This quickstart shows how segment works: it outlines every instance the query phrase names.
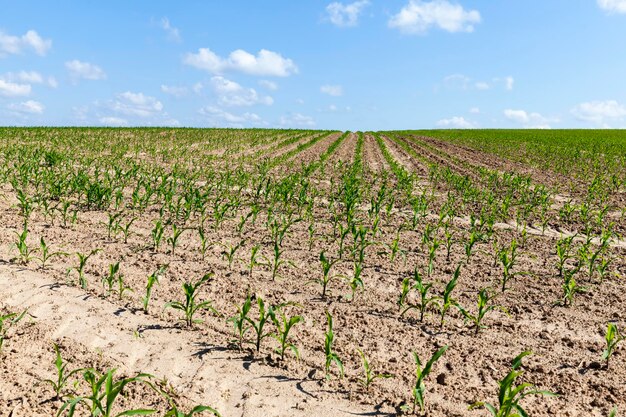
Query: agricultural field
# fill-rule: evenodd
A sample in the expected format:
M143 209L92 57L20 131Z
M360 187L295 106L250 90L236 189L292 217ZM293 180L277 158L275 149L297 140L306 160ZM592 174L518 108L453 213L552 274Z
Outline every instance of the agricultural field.
M626 414L626 227L626 133L622 131L457 130L370 132L252 129L92 128L0 128L0 416L99 416L152 415L178 417L196 415L248 416L395 415L460 416L605 416Z

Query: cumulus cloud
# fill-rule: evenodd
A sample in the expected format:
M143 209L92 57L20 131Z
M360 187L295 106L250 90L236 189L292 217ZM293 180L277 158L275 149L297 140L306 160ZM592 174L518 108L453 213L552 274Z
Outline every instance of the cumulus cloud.
M129 124L127 120L122 118L110 116L106 117L103 117L99 118L100 125L101 124L105 126L128 126Z
M30 84L23 84L11 82L0 78L0 96L9 97L13 97L28 96L31 92L32 88Z
M464 117L456 116L451 118L439 120L436 124L438 127L449 128L454 128L467 129L476 128L477 126L475 123L465 119Z
M291 113L286 115L281 116L279 123L281 126L288 127L311 127L315 126L315 121L312 117L304 115L300 113Z
M273 91L277 90L278 88L278 84L275 82L267 80L260 80L259 83L259 85L268 90Z
M186 96L189 92L187 87L179 86L175 86L161 85L161 91L164 93L172 96L178 98Z
M151 117L158 115L163 111L163 104L154 97L147 96L142 93L135 93L128 91L116 95L116 99L108 103L108 107L112 110L118 113L131 116L136 116L144 118Z
M160 24L161 28L165 31L169 40L176 42L181 42L182 40L179 29L175 27L172 26L168 18L164 17L163 19L162 17Z
M12 72L7 73L0 78L6 81L27 83L30 84L45 84L53 88L55 88L59 85L55 78L51 76L46 79L46 78L39 73L35 71L21 71L16 73Z
M490 89L490 85L486 82L481 81L477 82L474 85L477 90L488 90Z
M227 71L237 71L258 76L270 76L285 77L298 72L298 68L291 59L284 58L281 54L264 49L261 50L255 55L240 49L231 52L227 58L220 57L208 48L200 48L197 53L189 53L185 55L183 62L188 65L216 74L221 74Z
M528 112L524 110L507 109L503 112L505 117L509 120L522 125L526 128L545 129L551 129L551 123L556 123L560 121L555 118L551 118L545 117L540 114L536 112Z
M52 41L49 39L43 39L35 30L30 30L21 36L10 35L0 31L0 58L8 54L19 54L23 52L23 50L29 48L34 50L37 55L44 56L52 46Z
M222 126L224 125L236 127L242 127L246 125L261 125L266 124L261 117L254 113L247 112L240 115L231 113L215 106L207 106L199 109L199 114L206 117L211 124L218 126Z
M607 100L605 101L594 101L582 103L573 108L571 112L578 120L592 123L607 127L610 122L620 121L626 118L626 107L615 100Z
M340 27L352 27L357 25L359 16L362 12L364 8L370 4L369 0L361 0L346 4L336 2L330 3L326 8L327 18L333 25Z
M343 95L343 87L340 85L324 85L320 87L320 91L323 93L334 97L338 97Z
M99 66L86 62L82 62L78 60L74 60L65 62L65 66L68 70L72 78L75 79L99 80L106 79L106 74Z
M476 10L465 10L460 4L453 4L445 0L421 1L423 0L411 0L401 10L388 21L388 26L407 34L423 34L434 27L453 33L458 32L474 32L474 25L481 22L481 18L480 13Z
M29 100L24 102L18 103L12 103L7 106L8 109L18 113L27 114L42 114L45 108L41 103L33 100Z
M480 109L477 107L473 107L469 109L469 113L472 114L480 114Z
M504 78L505 84L505 88L510 91L511 90L513 90L514 84L514 79L512 76L508 76Z
M598 6L602 9L610 13L626 13L626 0L597 0Z
M211 88L217 96L220 105L225 106L251 106L256 104L273 105L273 98L269 96L261 96L252 88L246 88L235 82L220 76L213 76L210 81Z

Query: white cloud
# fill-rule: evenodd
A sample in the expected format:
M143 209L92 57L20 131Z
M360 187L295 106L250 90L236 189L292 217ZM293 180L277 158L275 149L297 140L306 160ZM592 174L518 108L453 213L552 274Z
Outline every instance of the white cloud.
M303 99L299 98L295 100L296 104L302 105L306 102Z
M505 86L506 90L513 90L514 84L515 79L511 76L507 76L504 80L505 82Z
M27 96L31 93L31 89L32 89L30 84L21 84L10 82L0 78L0 96L9 97L14 97Z
M480 114L480 109L477 107L473 107L469 109L469 113L472 114Z
M102 117L98 120L102 125L109 126L128 126L129 122L125 119L117 117L113 117L109 116L110 117Z
M6 74L2 77L5 81L16 82L21 82L31 84L47 84L50 88L55 88L59 85L55 78L51 76L46 79L39 73L35 71L21 71L17 73L10 72Z
M166 32L169 40L176 42L180 42L182 41L182 37L181 36L178 28L172 26L168 18L165 17L161 19L160 25L162 29Z
M626 0L596 0L600 8L610 13L626 13Z
M154 97L147 96L142 93L135 93L128 91L116 96L116 100L109 102L108 108L116 112L130 116L136 116L144 118L157 116L163 111L163 104Z
M456 116L451 118L439 120L436 124L438 127L451 128L456 128L467 129L476 128L477 126L475 123L467 120L464 117Z
M225 125L237 127L241 127L245 125L261 125L266 124L261 117L254 113L247 112L241 115L234 114L223 110L223 109L213 106L207 106L200 109L199 113L207 118L209 122L215 125Z
M256 104L273 105L273 98L269 96L260 96L253 88L245 88L233 81L227 79L221 76L213 76L210 82L212 90L214 91L218 98L220 105L227 106L251 106Z
M18 103L13 103L8 105L7 108L11 110L19 113L38 114L42 114L45 108L41 103L33 100L29 100L24 102Z
M340 85L324 85L320 87L320 91L323 93L334 97L338 97L343 95L343 87Z
M81 78L89 80L99 80L106 79L106 74L99 66L86 62L82 62L78 60L74 60L65 62L65 67L69 70L71 78L77 79Z
M582 103L576 106L571 112L578 120L589 122L608 127L608 123L612 121L619 121L626 118L626 107L615 100L609 100L605 101L594 101Z
M311 127L315 126L315 122L313 118L309 116L304 115L300 113L290 113L290 114L282 116L279 121L280 125L286 127Z
M336 26L341 27L351 27L357 25L359 16L362 12L364 8L370 4L369 0L361 0L346 4L338 2L333 2L326 7L327 17L330 22Z
M161 91L164 93L172 96L178 98L186 96L188 93L188 87L176 86L161 85Z
M24 35L20 36L8 35L1 31L0 32L0 58L8 54L19 54L26 48L31 48L39 55L44 56L52 46L52 40L41 38L37 32L33 30L29 30Z
M401 9L399 13L393 16L388 22L389 27L399 29L401 32L409 34L421 34L425 33L432 27L437 27L449 32L473 32L475 24L481 23L481 17L479 12L475 10L466 11L460 4L453 4L445 0L421 1L423 0L410 0L408 4Z
M298 68L291 59L285 58L278 53L263 49L259 51L256 56L241 49L231 52L227 58L222 58L207 48L200 48L196 54L190 53L186 54L183 62L188 65L216 74L220 74L229 70L242 72L248 74L260 76L272 76L285 77L298 72Z
M273 91L277 90L278 88L278 84L275 82L267 80L261 80L257 83L259 83L259 85L268 90Z
M490 85L486 82L478 81L480 82L476 82L474 85L477 90L488 90L490 89Z
M529 112L522 110L506 109L503 113L506 118L514 122L522 125L526 128L545 129L551 129L551 123L557 123L560 121L555 118L547 118L536 112Z

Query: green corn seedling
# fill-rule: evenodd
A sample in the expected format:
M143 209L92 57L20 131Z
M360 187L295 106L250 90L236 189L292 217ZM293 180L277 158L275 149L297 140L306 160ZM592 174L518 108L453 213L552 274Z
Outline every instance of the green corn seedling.
M117 369L112 369L101 375L96 371L92 369L86 369L83 374L83 378L90 388L90 393L88 396L72 398L65 402L58 412L57 417L64 413L67 409L67 417L73 417L76 411L77 405L84 404L89 407L91 416L96 417L118 417L138 415L146 415L153 414L157 410L147 409L139 409L127 410L117 414L113 411L115 407L116 402L127 385L133 383L143 383L151 386L148 379L153 377L148 374L140 374L131 378L114 379L114 374Z
M484 288L479 291L478 297L477 310L476 315L473 315L457 303L456 306L465 318L473 324L476 335L479 331L479 329L487 327L482 324L485 315L490 311L498 309L506 313L506 310L501 306L488 303L495 298L495 294L490 294L488 288Z
M120 262L109 265L109 273L102 278L103 287L106 284L107 293L109 294L113 291L113 287L116 282L119 275L121 275L119 272L120 266Z
M250 295L248 294L242 306L241 307L237 306L238 314L230 318L228 321L232 322L234 326L237 339L233 342L237 344L240 353L243 349L243 344L246 342L245 335L248 330L250 330L249 322L250 322L248 315L250 311L252 305L252 301Z
M185 322L187 327L192 327L194 323L201 323L201 320L194 319L194 316L201 310L208 310L219 316L219 314L212 306L211 301L202 301L200 302L196 300L200 286L209 281L213 274L210 273L205 275L194 283L187 282L183 284L183 290L185 299L184 302L173 301L166 304L164 308L171 308L182 311L184 315L183 319Z
M393 374L383 373L375 373L372 369L369 361L361 349L356 349L361 357L364 371L364 378L358 380L359 383L365 387L366 391L369 390L370 385L377 379L382 379L393 378Z
M411 278L408 277L403 280L401 294L398 303L399 307L402 309L400 316L404 316L409 311L414 309L420 311L420 322L423 322L425 313L431 304L436 304L439 297L430 297L428 293L433 284L431 283L424 283L421 275L416 267L413 274L413 283L411 283ZM417 303L412 304L408 300L411 290L417 290L419 298Z
M441 319L440 323L440 327L443 327L445 316L447 312L452 306L456 305L456 300L452 298L452 292L457 284L460 273L460 269L461 265L459 264L456 269L451 280L447 284L442 297L441 298L441 302L439 307Z
M334 342L333 321L331 314L327 310L326 314L327 320L327 330L325 333L325 341L324 345L325 359L325 371L326 379L330 379L331 375L330 372L330 368L333 362L336 364L340 372L340 378L342 378L344 374L344 368L343 363L337 354L333 350L332 346Z
M517 242L514 238L511 243L509 248L504 248L500 251L498 256L503 268L502 283L501 289L503 293L506 289L506 286L510 279L514 278L517 275L524 274L521 272L514 272L512 271L516 264L517 258Z
M90 252L91 253L85 254L78 252L76 254L77 258L78 256L79 263L77 267L71 268L68 271L68 276L72 269L76 271L78 275L79 286L80 285L82 289L87 289L88 282L85 273L85 268L88 261L92 256L100 252L102 249L95 249Z
M143 309L146 314L148 313L148 307L150 300L152 292L153 286L159 282L160 277L164 274L168 267L168 264L160 267L157 271L153 272L150 276L148 276L146 288L146 294L142 300Z
M614 323L609 323L607 327L605 338L606 344L606 348L603 352L602 359L606 361L608 369L610 359L618 343L626 339L626 336L620 334L619 330Z
M18 315L17 313L10 313L0 316L0 353L2 353L2 349L5 341L8 337L7 336L9 328L13 326L23 319L27 312L27 310L25 310Z
M259 318L257 322L248 316L246 316L246 319L254 331L255 335L255 343L256 351L259 352L261 346L262 340L268 337L273 335L273 333L264 331L265 324L267 323L268 319L271 320L273 313L273 307L270 305L266 311L264 300L260 297L257 297L257 302L259 314ZM279 309L289 304L281 304L278 308Z
M284 313L283 308L276 307L276 308L267 310L276 328L276 333L271 335L279 342L280 346L275 351L280 354L281 361L284 360L284 356L287 349L292 350L298 360L299 358L299 352L296 346L289 338L289 333L295 324L304 321L303 317L299 315L289 317Z
M163 237L165 229L161 220L157 220L159 221L156 221L155 225L151 232L152 242L153 240L153 246L154 250L158 252L159 246Z
M210 413L217 417L221 417L221 414L215 409L209 406L203 406L199 405L191 409L189 413L185 413L179 409L176 405L172 404L170 409L166 413L164 417L193 417L194 415L204 413L205 411Z
M50 384L55 394L54 399L58 400L64 397L63 393L68 385L70 379L76 374L83 371L85 369L80 368L69 371L67 369L69 363L63 361L59 347L55 342L54 347L56 355L56 359L54 363L57 373L56 380L47 379L42 382Z
M356 298L356 293L359 288L364 289L364 283L362 278L362 274L364 267L363 262L356 260L354 263L354 271L350 279L349 284L351 289L351 293L350 300L352 301Z
M587 290L586 288L578 285L574 277L574 276L578 269L573 270L565 269L563 273L563 281L562 288L563 294L561 300L558 302L563 306L567 307L573 305L573 300L576 294L586 292Z
M417 353L413 351L413 355L416 366L416 379L414 387L412 391L413 397L413 404L412 411L414 414L418 404L420 407L420 413L424 415L425 407L425 395L426 391L425 380L430 373L435 362L445 353L449 346L446 345L436 351L430 359L424 366L423 368L419 357Z
M328 285L331 280L337 276L331 274L331 269L340 259L336 259L332 261L328 259L323 251L320 254L319 259L321 263L322 269L322 279L312 281L319 284L322 286L322 295L321 293L322 298L325 298Z
M32 252L27 243L28 230L25 228L22 233L14 232L18 238L14 245L18 251L19 255L19 260L22 265L26 265L33 257Z
M235 245L225 245L221 244L221 246L225 249L222 251L222 255L224 258L225 256L228 261L228 265L229 269L232 269L232 264L236 258L235 259L235 255L237 251L245 242L246 241L242 240L240 242Z
M178 244L179 239L182 234L185 230L184 228L178 228L178 226L174 223L172 223L172 234L171 236L167 238L167 242L171 245L171 252L173 256L175 254L175 250Z
M47 262L53 258L58 257L67 256L68 254L64 252L59 251L53 252L50 248L46 243L43 237L40 238L40 250L41 256L33 258L37 260L41 263L41 270L45 270Z
M122 226L121 225L120 229L124 237L124 243L126 244L130 235L130 228L135 221L137 217L133 217L127 222Z
M526 350L516 357L512 363L512 370L499 382L498 403L497 407L485 402L478 402L470 406L470 409L483 407L487 409L493 417L523 417L528 415L525 409L521 406L520 402L526 397L534 395L557 396L551 392L537 389L531 383L522 383L516 386L516 381L523 373L523 371L518 371L522 364L522 359L532 353Z
M261 246L260 244L255 244L251 249L250 259L248 265L248 272L250 277L252 277L254 267L259 266L265 265L265 263L258 261L259 255L259 253Z
M573 241L576 235L575 235L557 240L556 252L559 259L557 265L558 275L559 277L563 276L565 265L568 259L570 259L572 256L570 252Z

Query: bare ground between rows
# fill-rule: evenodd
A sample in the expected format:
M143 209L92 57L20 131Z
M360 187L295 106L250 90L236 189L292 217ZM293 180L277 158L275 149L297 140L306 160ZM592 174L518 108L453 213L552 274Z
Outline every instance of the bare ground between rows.
M363 148L364 158L364 163L365 167L375 173L377 173L389 170L389 166L386 161L373 135L366 133L364 136L364 144Z

